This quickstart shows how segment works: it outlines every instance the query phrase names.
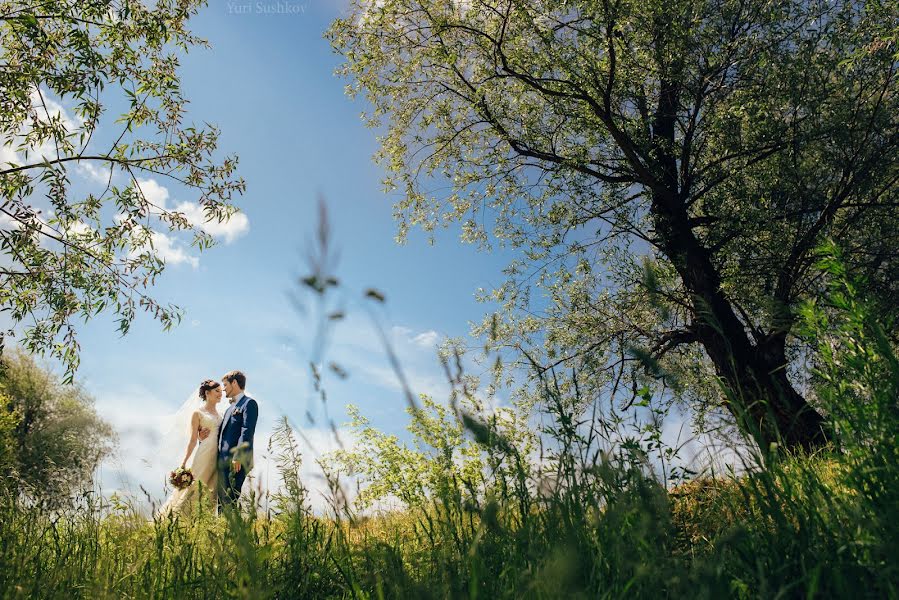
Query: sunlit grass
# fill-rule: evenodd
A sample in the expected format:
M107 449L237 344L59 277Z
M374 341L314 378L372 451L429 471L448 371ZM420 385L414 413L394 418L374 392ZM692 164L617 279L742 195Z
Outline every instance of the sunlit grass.
M711 474L670 487L656 479L640 449L626 444L590 454L580 444L594 444L572 428L557 428L557 447L563 449L538 468L488 423L448 421L448 411L425 402L441 419L418 413L418 442L439 449L424 466L429 479L418 497L408 495L401 509L360 514L344 503L327 515L313 514L299 476L302 457L287 421L276 433L284 492L220 516L200 509L188 518L151 520L124 501L86 494L67 503L45 503L8 483L0 496L0 593L7 598L589 598L647 597L730 598L899 598L899 413L896 409L899 367L893 347L844 282L839 310L824 320L819 309L810 306L804 320L832 353L824 352L818 394L834 426L834 444L814 454L759 457L736 474ZM439 461L460 438L463 426L493 469L471 480L453 461ZM557 388L546 387L547 405L559 407L558 422L568 419ZM395 453L390 441L372 435L376 450L406 460L411 454ZM399 469L401 464L383 460L378 468ZM549 485L542 475L548 466L554 477Z
M304 511L265 515L248 512L226 518L205 513L188 519L151 521L126 506L101 506L99 498L85 498L76 506L55 515L5 498L2 510L2 586L5 597L251 597L583 597L667 594L692 597L806 595L894 595L895 568L877 560L893 542L867 520L873 511L896 510L895 493L852 487L852 473L839 456L818 456L790 461L782 469L735 478L695 480L667 491L648 479L617 491L604 507L584 506L577 515L561 510L561 503L549 502L524 521L511 510L450 515L445 506L383 513L352 521L320 517Z

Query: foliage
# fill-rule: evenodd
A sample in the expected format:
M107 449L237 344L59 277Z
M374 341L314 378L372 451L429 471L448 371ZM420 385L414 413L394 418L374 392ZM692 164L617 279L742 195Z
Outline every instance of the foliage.
M463 241L513 246L520 256L507 267L508 282L481 296L501 306L478 330L490 349L506 349L505 375L525 363L519 348L528 348L545 368L564 364L578 370L581 388L622 396L621 382L633 378L635 390L647 384L641 353L678 375L696 409L712 413L722 405L759 445L813 449L828 439L821 416L796 389L805 376L799 365L812 343L800 335L798 306L821 291L814 266L816 246L827 236L841 244L848 267L866 276L865 290L882 312L897 304L897 138L896 4L887 2L635 1L358 0L349 15L335 21L327 35L346 60L338 72L350 78L349 95L363 94L371 104L365 123L385 130L376 158L388 169L384 188L402 193L395 207L401 240L414 225L428 231L460 222ZM728 393L720 394L715 378L723 380Z
M480 488L491 462L484 447L464 437L465 426L449 409L423 394L420 406L406 408L411 420L407 428L412 436L412 446L400 442L397 436L385 434L371 426L355 406L349 406L350 426L356 442L351 448L336 451L325 459L329 471L355 475L364 483L355 499L357 508L362 511L387 503L398 501L404 509L420 508L428 504L431 498L449 496L461 498L463 502L478 502L476 490ZM496 472L498 465L494 462L492 472ZM512 413L504 412L512 421ZM518 443L524 445L525 440L519 438Z
M196 218L166 206L148 188L155 185L152 175L163 178L196 197L198 211L205 219L222 222L236 213L231 196L244 192L244 181L235 177L236 158L215 159L218 131L212 125L200 128L185 122L187 100L183 97L178 73L179 53L204 42L186 28L188 19L205 3L201 0L120 1L116 0L42 1L3 0L0 4L0 86L3 90L0 119L0 307L22 331L20 344L32 352L48 352L64 361L69 381L79 362L75 320L88 319L108 309L114 313L120 332L126 333L138 310L146 311L168 328L180 320L179 308L158 303L147 292L165 266L159 255L160 246L171 242L164 231L193 230L195 245L203 249L213 242ZM105 122L111 110L114 122Z
M4 399L0 418L0 441L3 445L4 477L14 479L16 484L10 488L31 496L39 496L48 501L60 500L72 493L91 488L93 474L99 464L109 453L115 440L115 431L94 411L92 398L77 385L63 385L59 378L22 351L5 353L4 358L5 367L0 373L0 398Z

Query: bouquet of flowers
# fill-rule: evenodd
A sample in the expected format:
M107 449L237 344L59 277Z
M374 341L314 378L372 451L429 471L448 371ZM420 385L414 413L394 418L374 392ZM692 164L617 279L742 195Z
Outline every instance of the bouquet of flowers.
M176 489L184 489L188 487L193 483L194 479L193 473L189 468L180 467L169 473L169 481Z

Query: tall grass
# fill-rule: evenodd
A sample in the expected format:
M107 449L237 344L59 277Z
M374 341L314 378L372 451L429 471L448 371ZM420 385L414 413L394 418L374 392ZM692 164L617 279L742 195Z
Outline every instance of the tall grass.
M371 433L370 463L348 454L335 456L332 465L354 465L363 480L374 464L385 476L404 467L419 480L399 476L381 492L402 498L403 510L361 517L341 502L328 517L313 515L298 475L302 456L286 421L276 434L284 487L263 512L257 502L221 516L201 513L188 520L148 520L127 505L85 493L64 508L50 508L22 494L4 493L0 501L0 592L9 598L540 598L663 597L722 598L899 597L899 361L892 345L836 259L821 263L833 282L827 300L803 308L804 335L818 341L817 396L834 429L834 446L813 456L792 456L747 466L742 474L700 478L669 489L655 477L645 452L633 443L600 444L598 428L575 426L584 421L570 388L549 377L540 388L553 440L540 458L501 421L482 418L462 402L452 412L428 402L410 409L419 454L399 452L399 442Z

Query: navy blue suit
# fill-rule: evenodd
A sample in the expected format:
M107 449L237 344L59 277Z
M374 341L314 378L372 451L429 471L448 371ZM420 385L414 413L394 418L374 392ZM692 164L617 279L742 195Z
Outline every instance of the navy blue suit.
M225 411L219 431L218 450L218 493L219 503L223 506L229 505L237 500L246 476L253 466L253 440L258 417L258 405L256 401L245 394L241 399L233 404ZM238 461L242 467L235 473L232 467L232 460Z

